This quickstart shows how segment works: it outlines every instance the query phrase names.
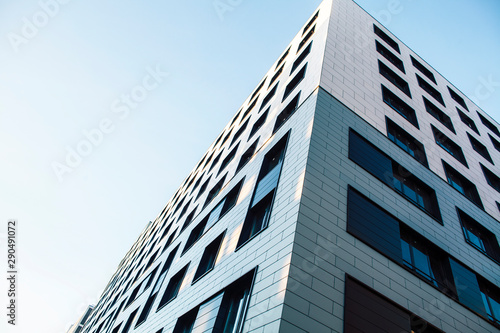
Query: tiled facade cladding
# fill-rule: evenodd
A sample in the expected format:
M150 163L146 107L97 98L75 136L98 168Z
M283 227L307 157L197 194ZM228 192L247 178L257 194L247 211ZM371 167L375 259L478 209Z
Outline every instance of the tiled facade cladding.
M485 181L479 162L499 175L500 152L496 151L487 135L495 136L479 119L476 110L489 119L484 112L351 0L327 0L320 5L317 20L294 38L284 62L277 61L264 77L265 82L260 91L249 96L234 119L228 124L158 217L146 227L118 267L86 325L83 332L110 332L122 322L122 327L135 310L142 310L158 277L157 272L149 289L140 292L135 301L117 314L116 309L155 268L161 268L172 249L179 247L146 322L137 327L133 321L129 332L172 332L179 317L211 297L252 269L257 268L243 328L243 332L343 332L345 273L350 275L445 332L498 332L491 323L445 295L346 232L347 186L352 186L416 231L496 286L500 285L500 269L498 264L465 242L456 211L457 206L500 238L499 212L495 202L500 200L500 195ZM348 128L354 129L397 162L435 190L443 222L443 226L348 158ZM288 131L289 139L268 227L240 248L236 248L264 156ZM240 180L244 181L236 205L181 256L184 245L190 233ZM424 167L389 140L386 135L386 115L424 145L430 168ZM484 211L447 184L441 159L475 183L484 206ZM399 44L401 54L394 52L404 63L406 74L402 73L375 50L375 39L391 50L373 31L374 23ZM192 285L192 280L204 249L225 230L224 236L214 269ZM381 83L416 110L419 130L382 101ZM419 87L415 74L425 78L411 63L410 54L434 73L438 85L431 83L443 96L446 109ZM468 169L434 143L430 123L462 147L468 163ZM156 313L158 303L171 277L189 263L188 269L177 297ZM412 99L406 96L379 73L378 59L409 83ZM456 131L456 136L424 110L422 95L434 103L451 118ZM277 132L273 133L276 117L300 90L299 107ZM486 146L495 165L488 162L470 147L466 131ZM286 86L307 62L306 76L282 102ZM236 171L241 155L258 139L257 149L248 163L240 170ZM456 106L473 119L479 130L479 136L460 121ZM203 209L208 192L225 176L224 186L217 196ZM291 75L292 64L312 40L311 52ZM248 140L249 134L254 124L269 107L268 116L263 126ZM448 86L463 97L470 111L466 111L450 97ZM237 152L231 163L219 174L220 163L238 145ZM261 109L262 101L278 82L276 95ZM314 34L297 53L298 45L314 26ZM248 126L232 145L233 137L249 118ZM195 209L193 221L181 232L185 219ZM268 83L283 64L282 72L273 85ZM146 271L143 266L156 254L154 262ZM208 179L206 190L200 197L197 193ZM220 154L218 164L211 168L212 161ZM255 99L257 104L242 118ZM171 244L165 249L165 244L170 238Z

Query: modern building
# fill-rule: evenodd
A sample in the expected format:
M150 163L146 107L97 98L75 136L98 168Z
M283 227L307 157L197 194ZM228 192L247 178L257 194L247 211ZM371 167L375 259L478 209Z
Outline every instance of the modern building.
M500 125L352 0L325 0L258 84L158 216L149 223L123 259L85 325L84 333L275 332L499 332L500 324L500 130Z
M85 323L89 317L89 316L94 308L94 306L90 305L89 305L85 311L75 324L74 324L68 329L67 333L79 333L81 332L83 328Z

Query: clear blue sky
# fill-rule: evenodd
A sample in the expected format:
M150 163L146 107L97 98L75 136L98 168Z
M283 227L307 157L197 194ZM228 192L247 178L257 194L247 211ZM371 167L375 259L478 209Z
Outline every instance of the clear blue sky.
M44 14L39 2L34 0L16 1L0 0L0 189L1 251L5 251L6 222L10 218L19 219L19 325L8 329L3 314L0 326L1 332L65 332L70 324L79 317L88 303L95 303L119 262L149 220L153 220L220 131L319 4L320 0L220 1L233 4L230 11L218 13L211 0L195 1L71 1L54 7L55 0L41 0L52 15ZM410 47L496 119L500 120L500 2L496 0L408 0L390 1L358 0L359 4L380 20ZM89 153L80 160L69 157L73 167L60 169L70 151L78 148ZM479 89L482 80L498 82L489 92ZM1 304L6 303L4 278L0 282ZM93 135L94 145L84 146L85 132ZM136 102L124 99L131 91L137 95ZM94 133L99 127L103 137Z

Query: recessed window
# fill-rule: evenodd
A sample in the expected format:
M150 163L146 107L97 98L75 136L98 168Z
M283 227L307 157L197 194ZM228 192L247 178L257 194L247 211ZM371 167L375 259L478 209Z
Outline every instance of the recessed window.
M243 154L240 159L240 161L237 167L236 173L237 172L251 159L251 158L254 154L258 144L259 138L254 141L254 142Z
M297 58L294 62L291 69L290 75L296 70L305 59L311 51L312 45L313 42L311 42Z
M468 111L469 111L464 99L460 96L448 86L448 89L451 97L461 106Z
M442 161L444 169L447 179L448 183L457 190L482 209L484 209L483 205L479 196L476 186L470 181L449 165L446 162Z
M289 47L282 56L278 62L276 66L275 70L281 65L288 55L291 48L292 47Z
M417 80L420 87L436 100L442 105L445 106L444 100L443 99L441 93L434 88L417 74L416 73Z
M263 126L266 121L269 111L269 109L268 109L260 116L254 124L249 135L249 139Z
M250 98L250 100L253 100L254 98L260 91L264 85L265 82L267 78L268 77L264 78L257 88L255 90ZM237 116L233 119L233 123L232 121L233 124L237 117Z
M500 192L500 177L499 177L491 171L485 167L481 164L480 165L481 167L486 180L489 185L497 191Z
M379 68L379 73L392 83L409 97L411 98L410 88L409 87L408 83L388 67L379 60L378 62Z
M226 176L225 174L220 180L210 191L207 196L207 198L203 207L205 208L219 193L223 186Z
M495 149L500 152L500 141L499 141L494 138L489 134L488 135Z
M300 95L300 91L288 104L283 110L277 117L275 125L273 131L274 134L288 118L294 113L297 108L299 104Z
M181 233L187 226L189 226L193 219L195 215L197 208L196 206L187 217L181 229Z
M207 216L196 226L193 229L187 239L183 252L184 253L197 241L200 239L204 232L208 219L209 216Z
M494 234L461 210L457 208L458 214L462 225L462 229L464 234L465 239L470 245L474 247L481 252L495 260L500 262L500 249L495 235Z
M200 263L197 269L193 278L193 284L200 278L208 272L214 268L221 244L224 237L224 233L219 236L206 247L201 258Z
M191 191L191 194L194 193L194 192L201 182L202 178L203 180L203 175L200 175L193 187Z
M456 134L453 124L449 116L447 115L427 99L423 97L424 104L427 112L430 114L442 124L451 131L455 134Z
M133 290L128 299L128 301L125 307L126 308L135 301L136 298L139 292L142 285L140 284L138 284L134 290Z
M230 124L230 127L235 123L239 116L242 110L241 108L233 118ZM194 169L196 169L201 165L202 161L200 161L196 168ZM254 96L252 95L251 99L249 100L252 100ZM265 79L262 83L262 86L265 81ZM217 143L214 144L214 145L215 146ZM206 156L205 154L204 159Z
M461 147L459 146L449 138L441 132L431 125L432 130L434 135L435 141L437 144L451 155L464 165L467 166L467 163Z
M500 133L497 127L491 122L478 112L477 113L480 119L484 126L485 126L489 129L495 134L500 137Z
M170 279L169 283L160 301L157 311L159 310L169 302L175 298L177 296L181 286L189 264L184 267Z
M277 90L277 86L279 85L279 82L275 84L275 85L265 97L263 100L259 111L263 109L267 104L274 96L275 95Z
M200 196L204 193L211 179L211 175L203 184L200 189L196 198L196 200L198 200Z
M305 77L305 75L307 67L307 62L302 68L288 84L285 89L284 95L282 101L284 101L290 94L299 84Z
M185 204L179 215L178 219L183 218L181 217L185 214L191 203L191 200L189 200L188 203Z
M255 106L258 100L258 98L256 98L247 109L243 115L241 120L240 123L244 121L248 115L252 110ZM224 141L225 142L227 139L224 140ZM222 146L224 143L221 144L221 145Z
M130 314L128 319L121 332L122 333L128 333L132 324L132 323L136 316L138 311L138 308L135 310Z
M224 146L224 145L227 141L231 135L232 130L229 130L229 131L225 137L224 138L220 145L221 147ZM213 167L213 164L212 165Z
M410 55L410 56L413 66L423 74L435 84L437 84L434 76L432 72L426 67L421 63L414 58L414 57Z
M473 149L488 161L493 164L493 162L489 153L487 149L483 144L473 137L468 133L467 133L469 140Z
M421 143L391 120L386 117L387 129L387 134L389 139L406 152L418 161L424 166L428 167L428 164L426 156L424 147Z
M118 333L120 329L122 324L124 323L122 322L113 329L112 333Z
M287 133L264 157L263 163L257 179L257 184L253 194L251 204L241 231L237 246L238 248L261 231L267 227L269 220L276 190L281 172L281 168L283 163L288 135Z
M481 135L480 134L473 120L467 116L467 115L457 108L456 108L460 118L462 122L479 135Z
M378 36L390 46L399 53L401 53L399 47L398 43L395 41L384 32L378 27L375 25L373 25L375 34Z
M491 321L495 322L498 325L500 325L500 293L497 287L492 284L484 279L480 279L479 282L482 300L488 317Z
M316 20L317 19L319 15L319 11L318 10L315 14L306 25L303 30L302 35L303 36Z
M178 318L178 319L174 328L173 333L191 333L194 327L194 326L199 309L198 307L197 307L192 310Z
M380 43L377 40L375 41L376 45L376 49L379 54L380 54L389 61L397 68L404 73L405 73L404 65L400 58L395 55Z
M298 46L298 48L296 53L298 53L302 48L309 40L313 35L315 31L316 25L314 25L304 38L301 41Z
M204 168L209 164L212 159L214 154L215 154L215 149L209 156L205 162L204 166L203 166ZM216 145L217 144L214 144L214 148ZM222 133L221 136L219 137L222 137Z
M419 128L415 110L412 108L392 92L383 85L382 84L382 89L383 101L413 125L417 128Z
M176 235L177 229L175 229L169 237L167 241L164 246L163 250L161 251L163 252L171 245Z
M279 69L274 75L271 80L269 84L269 88L275 81L276 83L276 81L282 73L285 65L283 64Z
M218 175L229 165L234 158L239 147L239 145L238 143L226 157L222 162L219 170L217 174Z

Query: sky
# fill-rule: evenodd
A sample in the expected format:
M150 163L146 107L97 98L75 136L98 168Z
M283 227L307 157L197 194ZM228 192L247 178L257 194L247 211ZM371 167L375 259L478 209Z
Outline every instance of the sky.
M88 304L95 304L118 264L149 221L153 220L220 132L319 4L319 0L285 0L263 1L228 0L166 1L26 0L22 1L0 0L0 226L1 273L7 275L6 250L7 221L17 219L18 320L16 326L8 325L5 313L0 316L0 332L64 333L83 312ZM357 0L359 4L496 120L500 121L500 1L493 0ZM0 304L8 304L6 278L0 280Z

